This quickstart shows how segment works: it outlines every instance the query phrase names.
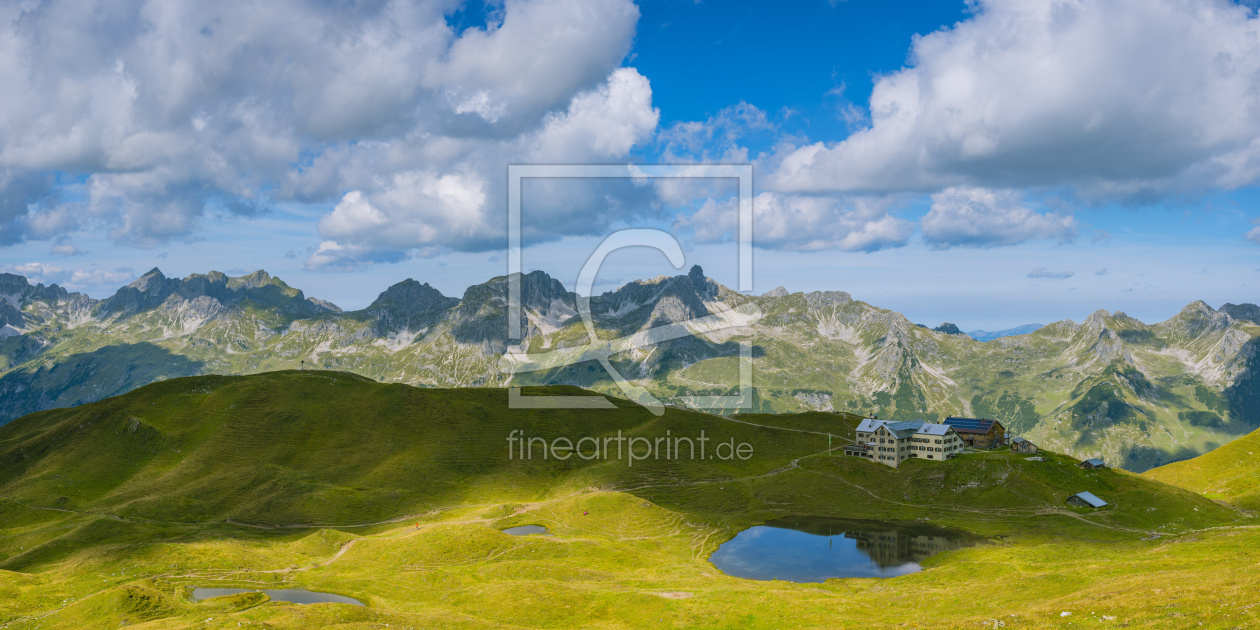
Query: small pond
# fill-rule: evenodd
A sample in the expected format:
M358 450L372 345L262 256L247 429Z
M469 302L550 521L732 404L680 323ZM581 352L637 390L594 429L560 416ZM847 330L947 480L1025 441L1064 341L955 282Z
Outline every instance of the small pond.
M544 535L549 535L548 529L546 527L535 525L522 525L501 530L505 533L512 535L533 535L537 534Z
M974 544L960 532L914 523L894 523L817 518L789 517L744 530L721 546L709 559L721 572L737 577L761 580L783 580L795 582L821 582L831 578L872 577L880 578L900 576L921 570L920 561L939 552L956 549Z
M268 590L233 588L215 588L197 587L192 594L192 598L197 601L218 597L243 593L258 592L265 594L272 600L300 604L329 603L340 603L364 606L362 602L349 597L333 594L309 591L304 589L274 589Z

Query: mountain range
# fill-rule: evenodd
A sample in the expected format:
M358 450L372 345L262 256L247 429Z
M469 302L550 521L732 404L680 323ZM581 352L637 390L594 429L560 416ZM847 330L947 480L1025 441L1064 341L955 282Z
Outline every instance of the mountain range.
M751 343L755 412L844 411L895 419L938 419L955 414L998 418L1012 431L1054 450L1080 457L1102 457L1112 464L1139 471L1206 452L1260 426L1260 307L1228 304L1217 310L1195 301L1167 321L1149 325L1119 312L1097 311L1080 323L1065 321L985 342L916 325L901 314L867 304L838 291L744 295L719 285L694 266L688 274L633 282L589 300L595 333L605 342L707 316L731 317L738 326L691 335L613 355L610 362L619 372L666 404L682 405L693 396L735 394L741 341ZM597 362L547 365L537 372L506 373L499 370L505 352L540 354L589 344L576 295L541 270L521 276L523 340L508 340L507 276L472 286L458 299L410 278L387 289L365 309L350 312L306 295L263 271L235 278L216 272L171 279L154 269L103 301L0 273L0 423L43 409L72 406L119 394L154 381L201 374L243 374L304 367L349 371L380 381L447 387L564 384L620 395L618 386Z

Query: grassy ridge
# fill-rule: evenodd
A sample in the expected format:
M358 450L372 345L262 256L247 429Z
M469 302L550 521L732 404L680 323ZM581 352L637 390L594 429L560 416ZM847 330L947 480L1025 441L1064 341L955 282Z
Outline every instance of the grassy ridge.
M899 469L827 453L827 434L851 437L856 417L830 413L719 417L672 408L661 418L622 400L615 411L509 410L504 389L437 390L382 384L344 373L285 371L241 377L196 377L167 381L75 409L40 412L0 428L0 628L147 627L151 628L316 627L618 628L639 627L755 628L923 625L973 628L999 618L1014 627L1058 627L1061 611L1115 615L1131 627L1185 627L1187 620L1218 622L1260 585L1249 554L1224 552L1260 542L1237 512L1195 494L1119 470L1082 471L1065 455L1034 462L1008 452L974 453L946 462L910 461ZM891 580L833 580L821 585L742 580L721 575L706 560L719 544L744 527L784 515L933 521L988 536L989 544L932 557L925 572ZM506 437L514 428L538 437L705 435L753 446L748 460L542 460L508 459ZM194 603L187 594L193 586L302 587L351 595L369 607L286 605L249 595ZM1103 511L1068 508L1065 496L1090 489L1114 504ZM547 525L551 537L510 537L495 530L522 524ZM1151 592L1183 583L1169 610L1149 607ZM534 388L529 394L579 393L574 388ZM887 607L888 597L920 602L913 607Z
M1194 458L1159 467L1143 473L1144 477L1184 488L1210 498L1227 502L1250 510L1260 510L1260 429L1207 453Z
M699 475L734 476L763 473L795 456L826 449L825 436L773 431L673 408L660 419L635 405L620 400L616 411L594 413L578 410L508 410L506 389L433 390L373 381L344 373L287 371L244 377L196 377L156 383L125 395L76 408L42 412L19 419L0 430L0 493L12 500L73 511L106 511L124 518L170 522L233 521L268 525L358 523L379 521L471 498L494 499L493 494L534 499L574 484L615 482L630 472L637 480ZM759 456L749 461L641 462L633 472L623 462L543 460L540 447L533 460L509 459L507 439L514 428L539 437L625 436L706 435L752 443ZM572 387L538 388L538 394L582 393Z
M1220 512L1214 504L1118 470L1081 471L1065 456L1035 463L1005 452L974 455L943 463L911 460L898 471L861 460L826 456L829 432L835 449L851 436L856 418L846 414L747 415L732 419L672 408L659 418L624 400L612 411L508 409L504 389L426 389L376 382L345 373L284 371L244 377L196 377L160 382L118 397L76 408L35 413L0 429L0 497L25 505L162 523L233 522L262 525L328 525L373 523L453 504L535 500L587 487L629 490L700 514L763 514L806 509L828 515L842 508L815 505L816 497L844 501L843 511L939 515L940 506L968 505L969 509L1060 510L1065 496L1088 489L1118 504L1102 516L1123 529L1159 527L1145 512L1129 512L1143 493L1160 492L1170 512L1200 524L1194 515ZM532 459L509 458L507 438L514 429L543 439L622 436L637 438L709 436L706 459L647 459L543 459L541 447ZM717 442L747 443L753 454L747 459L714 459ZM868 489L902 494L899 504L871 505ZM738 479L749 491L734 498L717 482ZM537 388L537 394L579 393L572 387ZM798 498L791 488L809 490Z

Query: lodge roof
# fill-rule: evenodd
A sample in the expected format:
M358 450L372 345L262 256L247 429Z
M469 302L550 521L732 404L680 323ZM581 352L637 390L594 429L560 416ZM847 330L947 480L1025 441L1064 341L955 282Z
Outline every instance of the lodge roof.
M1001 426L997 420L957 417L947 417L944 421L945 424L953 428L957 433L978 434L987 434L996 426Z
M941 424L927 423L921 420L913 421L895 421L872 419L864 419L857 428L856 432L863 432L872 433L883 427L900 439L915 434L922 434L938 436L943 436L947 434L951 427Z

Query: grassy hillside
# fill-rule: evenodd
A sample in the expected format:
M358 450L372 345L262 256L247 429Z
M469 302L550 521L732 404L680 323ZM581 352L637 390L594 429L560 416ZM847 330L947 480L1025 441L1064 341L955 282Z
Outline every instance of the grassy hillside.
M954 415L991 417L1047 448L1080 458L1101 457L1113 465L1137 472L1206 452L1260 427L1260 324L1195 301L1164 323L1146 324L1122 313L1096 312L1082 322L1058 321L1029 333L982 343L968 337L920 327L901 315L835 291L751 296L729 290L694 268L688 274L629 283L591 300L596 336L614 343L663 325L722 315L729 327L614 354L615 369L665 403L683 406L696 395L729 394L739 380L739 344L751 343L756 412L848 411L895 419L931 419ZM366 309L345 313L261 271L234 279L218 272L175 279L153 270L103 301L0 273L0 325L8 326L0 342L0 424L39 410L76 405L124 393L150 382L201 374L248 374L305 367L351 372L378 380L430 387L480 387L570 385L624 397L614 379L595 363L569 364L573 350L588 343L588 331L576 311L576 295L540 270L521 276L522 340L507 339L507 276L473 286L457 299L410 279L388 288ZM527 350L528 357L503 361L508 346Z
M463 501L535 500L585 487L628 489L702 513L773 513L772 505L830 513L809 494L797 497L787 487L836 486L820 496L849 503L845 510L877 513L890 507L871 508L836 478L897 490L926 506L941 503L1032 510L1059 505L1066 496L1082 490L1120 497L1152 492L1152 483L1121 471L1085 472L1064 456L1036 463L1005 453L979 454L947 463L913 461L895 471L854 459L826 455L828 432L836 449L851 438L856 416L818 412L796 415L754 414L733 419L673 408L660 418L623 399L610 411L508 409L506 390L466 388L441 390L377 383L348 373L286 371L239 377L191 377L155 383L125 395L79 407L34 413L0 428L0 492L11 502L77 512L104 513L128 520L201 523L230 521L260 525L327 524L376 522ZM585 460L574 455L563 461L544 460L540 446L533 459L509 458L507 439L513 430L551 442L558 437L610 436L710 438L707 459ZM1158 526L1143 512L1126 513L1124 500L1104 518L1129 528ZM750 458L714 459L716 443L729 440L750 445ZM711 495L713 481L749 478L736 506L727 494ZM534 394L584 393L568 386L531 389ZM1194 500L1165 490L1170 508Z
M379 383L344 373L286 371L249 376L175 378L79 408L35 413L0 428L0 628L144 627L149 628L320 627L615 628L646 627L755 628L924 625L974 628L1000 620L1012 627L1059 627L1061 611L1073 611L1078 622L1111 615L1134 627L1182 627L1187 620L1212 622L1245 613L1232 606L1256 590L1255 557L1223 550L1254 547L1260 538L1240 513L1204 498L1121 470L1082 471L1065 455L1034 462L1008 452L974 453L946 462L911 461L898 470L828 453L852 433L856 417L832 413L720 417L672 408L661 417L619 400L615 411L509 410L504 389L426 389ZM788 515L922 521L965 529L988 539L983 545L932 557L927 571L891 580L833 580L821 585L743 580L722 575L706 560L718 545L749 525ZM699 436L751 445L747 460L509 460L507 438L513 429L544 438ZM354 596L369 606L289 605L250 595L193 603L188 594L194 586L302 587ZM1064 497L1087 489L1113 503L1103 511L1068 508ZM1151 609L1150 592L1184 582L1172 609ZM547 525L553 536L514 538L495 530L522 524ZM572 387L527 389L528 395L580 393ZM913 607L887 607L889 596L922 603Z
M679 474L695 478L762 474L794 457L826 449L824 434L764 430L700 413L673 409L662 419L633 404L617 400L618 410L595 413L577 410L508 410L506 389L424 389L398 384L380 384L348 373L286 371L243 377L194 377L160 382L118 397L75 408L40 412L20 419L0 429L0 491L11 500L67 510L105 512L127 519L192 522L233 521L267 525L369 522L420 512L474 496L481 500L509 497L532 499L586 484L612 483L630 475L638 481ZM532 461L509 457L507 439L514 428L550 441L557 437L666 435L729 438L751 443L759 456L748 461L678 462L668 467L657 461L635 462L638 471L621 462L544 460L539 446ZM851 431L847 417L830 415L834 432ZM535 390L538 394L585 393L570 386Z
M1260 431L1256 431L1203 455L1150 470L1142 474L1145 477L1187 489L1213 499L1224 501L1247 509L1260 510Z

